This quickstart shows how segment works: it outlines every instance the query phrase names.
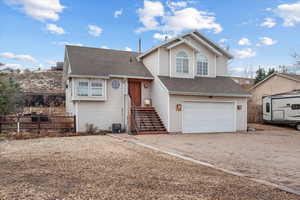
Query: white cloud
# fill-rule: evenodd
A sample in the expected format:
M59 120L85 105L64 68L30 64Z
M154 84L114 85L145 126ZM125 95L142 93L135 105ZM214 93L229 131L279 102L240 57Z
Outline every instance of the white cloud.
M10 5L15 5L19 7L25 14L37 20L42 21L51 20L56 21L59 19L59 15L63 10L65 7L60 2L60 0L6 0L6 2Z
M174 37L174 35L167 34L155 33L153 36L154 39L161 40L163 41L167 39L165 38L170 39Z
M249 58L256 56L256 52L252 49L251 48L248 48L240 50L235 50L234 53L236 58L240 59L244 59Z
M228 39L224 38L221 38L219 41L219 43L224 43L228 42Z
M251 41L247 38L242 38L238 41L238 45L243 46L250 46L251 45Z
M260 24L260 26L264 27L271 28L275 26L276 26L276 21L272 18L265 18L263 23Z
M132 51L132 49L128 47L125 47L125 51Z
M123 14L123 9L119 9L121 10L116 10L114 13L114 18L117 18Z
M197 29L201 30L205 29L214 31L214 33L218 33L222 31L222 28L220 24L216 23L216 18L214 14L191 7L184 7L188 5L181 3L176 4L174 1L173 8L166 11L164 5L159 1L153 1L145 0L143 8L138 9L139 19L143 26L138 29L137 28L137 32L142 32L146 31L155 30L167 32L174 34L178 34L186 30L193 30ZM168 2L168 7L170 7L171 2ZM175 10L174 8L175 5L177 5Z
M108 49L110 49L105 45L103 45L99 48Z
M75 46L83 46L83 44L79 43L74 43L66 41L60 41L58 42L53 42L52 44L60 46L70 45Z
M167 1L167 5L170 9L174 10L182 8L187 7L187 2L185 1L180 1L176 2L172 1Z
M222 31L222 29L221 25L216 23L216 19L214 15L210 13L204 11L200 11L194 8L185 8L181 10L174 11L172 15L168 15L164 17L165 24L163 28L164 29L168 31L171 31L175 33L179 33L185 30L192 30L197 29L201 30L203 29L212 30L215 32L213 33L218 33Z
M65 32L63 28L58 26L55 24L47 24L46 27L47 30L51 32L50 33L54 34L61 35L65 34Z
M33 57L30 55L22 54L16 55L10 52L5 52L1 54L0 53L0 57L1 57L14 60L22 61L26 62L30 62L34 63L38 61Z
M260 44L259 42L258 46L271 46L277 43L277 41L272 39L268 37L260 37L262 38L258 38L260 39Z
M99 26L95 25L88 25L89 33L91 35L97 37L101 35L102 31L102 30Z
M284 21L283 25L287 27L295 26L296 24L300 22L300 1L298 1L298 2L290 4L281 4L276 7L278 8L273 9L273 11L276 15L284 20Z
M157 19L159 17L163 17L165 13L164 12L164 8L163 4L159 1L153 1L145 0L144 3L144 8L139 8L138 11L139 17L139 21L145 26L139 29L136 31L141 32L150 30L154 30L158 29L160 24Z

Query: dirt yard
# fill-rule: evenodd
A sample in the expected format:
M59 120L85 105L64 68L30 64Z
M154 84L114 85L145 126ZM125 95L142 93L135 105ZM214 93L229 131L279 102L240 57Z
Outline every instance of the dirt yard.
M188 134L149 136L123 136L125 137L145 143L169 151L174 152L188 156L198 160L206 162L225 169L245 174L251 177L264 180L291 188L300 192L300 132L289 129L281 129L281 131L262 131L245 133L205 134Z
M86 137L52 138L0 142L0 200L13 199L45 199L49 200L60 199L68 200L73 199L188 199L215 200L251 199L269 200L281 200L285 199L292 200L300 199L300 197L279 190L272 187L259 184L248 179L227 174L220 171L198 165L191 162L160 153L107 136L84 136Z

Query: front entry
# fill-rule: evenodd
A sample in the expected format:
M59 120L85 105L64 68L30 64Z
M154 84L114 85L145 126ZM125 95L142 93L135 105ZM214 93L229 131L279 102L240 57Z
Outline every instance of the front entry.
M141 82L137 80L128 80L128 93L131 98L132 102L137 106L141 106Z

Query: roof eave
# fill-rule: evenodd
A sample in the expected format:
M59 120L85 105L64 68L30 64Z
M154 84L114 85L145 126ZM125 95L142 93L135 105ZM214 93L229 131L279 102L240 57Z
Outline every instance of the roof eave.
M176 95L188 95L205 96L222 97L250 97L253 95L249 94L242 94L220 93L207 93L195 92L191 92L175 91L169 91L169 94Z
M102 79L119 78L123 78L140 79L151 80L155 79L152 77L142 76L138 76L122 75L115 75L111 74L107 76L103 76L91 75L77 75L71 74L69 75L68 76L68 77L75 78L95 78Z

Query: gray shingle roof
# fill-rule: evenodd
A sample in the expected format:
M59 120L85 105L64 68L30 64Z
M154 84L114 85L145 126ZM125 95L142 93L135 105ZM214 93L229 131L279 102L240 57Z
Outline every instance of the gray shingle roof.
M67 51L70 64L71 68L71 75L90 76L126 76L135 77L154 78L142 62L138 62L136 58L139 54L136 52L123 51L115 50L105 49L85 47L73 46L66 46L66 51Z
M160 79L169 91L170 94L185 94L211 96L240 96L242 97L251 95L248 92L242 88L229 77L217 76L216 78L202 77L195 77L195 79L183 78L172 78L163 76L159 76Z

